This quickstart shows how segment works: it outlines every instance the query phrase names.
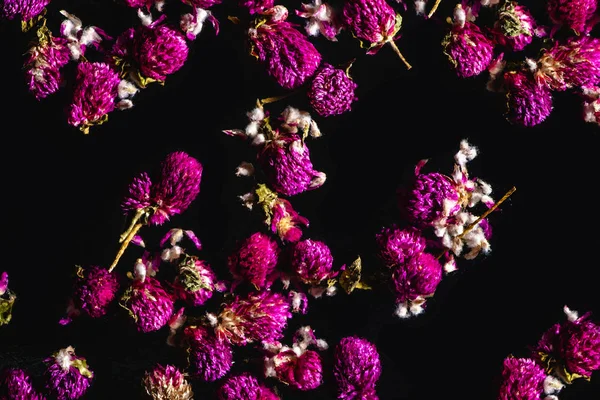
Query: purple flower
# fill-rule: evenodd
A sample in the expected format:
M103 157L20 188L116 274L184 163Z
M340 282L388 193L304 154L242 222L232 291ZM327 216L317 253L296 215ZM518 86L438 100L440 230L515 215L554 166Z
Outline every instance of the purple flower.
M326 179L326 174L315 170L311 161L309 149L297 134L278 134L276 138L267 142L258 154L258 162L261 166L271 187L281 194L287 196L291 196L296 195L305 191L316 189L323 185Z
M355 91L357 85L347 74L344 70L335 68L329 64L323 64L313 80L307 94L312 106L318 114L325 117L334 115L338 115L351 110L351 103L356 100Z
M278 380L293 388L305 391L314 389L321 385L323 378L322 363L321 356L316 352L312 350L306 350L301 355L297 355L292 348L279 353L273 358L274 372Z
M20 400L45 400L45 397L37 392L33 386L31 380L29 373L21 369L15 368L6 368L0 374L0 399L13 400L11 399Z
M7 324L11 321L12 317L12 309L15 301L17 297L8 287L8 273L3 271L0 275L0 326Z
M158 364L152 370L145 373L142 384L147 394L154 400L193 400L193 395L192 387L185 378L184 374L174 366L170 365L163 366Z
M455 7L453 26L450 31L443 39L442 44L445 54L450 62L454 67L458 76L463 78L476 76L485 71L492 61L493 53L493 42L483 34L478 26L473 23L466 20L466 15L464 10L460 4Z
M274 394L271 390L259 383L256 377L246 372L244 373L230 376L221 386L217 391L218 399L221 400L279 400L278 396Z
M332 6L319 0L312 0L314 1L310 4L301 3L302 11L296 11L297 15L308 20L305 26L305 30L309 36L317 36L320 34L330 41L337 41L336 35L342 30L342 26L335 11Z
M117 276L108 272L106 269L94 266L85 269L77 267L76 279L74 284L73 305L73 309L69 311L69 316L73 316L83 312L93 318L98 318L105 315L108 307L114 299L119 288L119 284Z
M93 373L88 367L85 358L76 355L73 347L70 346L60 350L50 358L44 360L48 365L46 372L46 387L51 395L58 400L73 400L78 399L84 395L91 384L93 377Z
M277 242L264 233L256 232L239 244L237 249L228 259L228 266L231 273L237 281L241 281L245 280L252 284L257 290L269 288L273 281L275 269L277 265L280 250Z
M215 329L218 337L226 340L235 345L245 345L253 342L277 340L283 336L283 331L287 324L287 319L292 316L288 299L279 293L268 291L257 292L242 296L237 296L231 301L224 305L218 317L218 324Z
M588 23L593 17L598 5L598 0L549 0L547 3L547 10L550 17L553 22L558 25L564 25L569 28L572 29L579 34L588 32L591 27Z
M51 33L44 24L37 32L37 40L33 46L28 50L29 57L25 64L25 74L29 89L36 99L40 100L56 92L63 81L63 77L60 69L70 61L70 53L65 39L53 37Z
M365 339L354 336L352 337L344 337L336 347L334 357L335 358L333 371L338 388L338 399L351 400L378 400L375 387L378 380L381 374L381 364L378 352L375 345Z
M397 296L397 302L411 302L420 298L424 298L433 295L442 278L442 267L438 260L430 254L426 253L421 253L392 268L392 277L393 287Z
M0 6L0 19L5 18L12 21L16 15L21 15L21 21L26 22L41 14L46 6L50 3L50 0L3 0Z
M587 36L575 38L569 38L566 43L555 42L553 47L545 51L537 62L537 69L535 73L536 80L541 84L548 86L552 90L562 91L572 88L600 84L600 39L594 38Z
M540 400L543 393L544 385L544 381L546 377L544 370L540 367L531 359L509 357L504 360L504 369L502 373L502 382L499 393L498 400Z
M494 27L498 34L497 38L499 43L513 51L522 51L528 44L532 42L535 31L535 21L527 8L513 1L508 1L502 5L498 11L499 15L498 19Z
M529 127L537 125L544 121L550 114L553 108L552 103L552 95L549 88L539 84L528 74L524 72L510 71L504 74L504 80L507 91L507 111L505 115L508 121L512 123Z
M145 77L157 81L164 81L168 75L172 74L180 69L184 64L187 59L189 51L184 35L180 32L166 25L150 26L149 27L141 26L139 30L135 33L132 55L141 74Z
M271 219L271 231L279 236L282 241L292 242L297 242L302 237L302 229L298 226L301 225L308 226L309 222L307 218L300 216L293 208L290 202L284 199L278 199L272 204L271 211L273 215Z
M247 8L250 15L264 12L264 11L272 8L275 4L275 0L239 0L239 6L242 7Z
M157 279L147 276L141 278L136 276L132 284L123 295L120 301L120 305L127 310L137 326L138 330L145 333L159 330L169 322L174 310L174 301L170 294L166 292Z
M379 250L378 255L386 267L391 268L395 266L403 265L410 259L425 251L426 246L426 242L418 230L413 228L405 229L401 229L394 225L389 228L384 228L376 237Z
M255 20L248 32L251 48L251 55L255 56L258 60L266 65L268 74L275 78L279 85L287 89L295 89L302 85L309 78L313 76L321 62L321 55L309 40L289 22L285 20L287 16L287 9L282 6L275 6L265 12Z
M72 100L68 110L68 123L73 126L79 127L81 131L87 134L91 126L104 123L108 118L108 113L114 110L115 106L115 99L118 94L118 87L120 80L118 75L108 64L100 63L82 62L78 64L78 71Z
M203 305L206 301L212 297L217 282L217 278L210 266L204 261L192 256L187 256L178 266L178 271L173 285L178 298L186 301L189 305L197 307Z
M189 326L184 329L184 335L188 350L188 362L191 374L202 381L207 382L213 382L225 376L230 370L233 363L233 354L231 346L228 341L218 338L213 330L202 326Z
M337 275L333 270L333 257L328 246L323 242L310 239L306 239L295 244L292 249L290 256L290 267L294 274L303 282L309 284L317 285L324 280L331 278Z

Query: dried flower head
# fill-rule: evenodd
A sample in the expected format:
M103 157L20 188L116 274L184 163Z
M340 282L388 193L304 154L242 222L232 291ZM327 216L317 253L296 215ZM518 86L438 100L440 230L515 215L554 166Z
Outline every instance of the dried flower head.
M535 126L543 122L551 113L553 109L552 102L552 95L550 89L546 86L539 84L529 73L520 71L509 71L504 74L504 82L507 92L507 110L505 116L510 123L530 127Z
M502 374L502 382L499 393L498 400L539 400L543 394L544 388L544 381L546 377L544 370L540 367L531 359L509 357L504 360L504 368Z
M15 301L17 297L8 287L8 273L3 271L0 275L0 326L7 324L11 321L12 317L12 309Z
M3 0L0 6L0 19L4 19L13 20L17 15L21 15L21 21L25 23L42 14L45 8L50 2L50 0Z
M192 387L185 378L184 374L174 366L170 365L157 365L152 370L145 373L142 384L147 394L154 400L193 400L193 395Z
M95 125L99 125L107 121L108 117L108 113L115 109L115 99L118 94L118 87L120 80L118 75L108 64L100 63L81 62L78 66L78 71L75 84L72 101L68 109L68 123L73 126L78 127L84 133L89 133L89 128Z
M498 19L494 26L498 34L498 42L513 51L522 51L527 45L531 43L535 34L535 21L527 8L513 1L507 1L502 5L498 11Z
M317 36L320 34L327 39L331 41L337 41L336 35L342 30L342 26L336 13L332 6L319 0L312 0L312 4L301 3L301 11L296 10L297 15L308 20L305 26L305 30L309 36Z
M238 244L236 251L228 257L228 267L234 278L238 281L246 281L253 285L257 290L269 288L275 278L274 273L278 263L278 258L280 251L279 247L276 241L269 236L261 232L256 232Z
M206 382L212 382L221 378L229 372L233 363L233 354L231 346L229 342L216 336L213 329L202 326L187 326L183 332L188 354L188 362L191 375L200 380Z
M334 374L338 389L338 399L349 400L359 399L378 400L375 387L381 373L381 364L378 352L375 345L365 339L355 336L343 338L336 347L334 357Z
M215 328L218 337L226 340L235 345L245 345L249 343L263 341L275 341L283 336L283 331L287 324L287 319L292 316L288 299L279 293L268 291L263 291L256 293L252 293L242 296L237 296L231 301L225 304L218 316L217 326Z
M396 315L401 318L405 318L411 315L417 315L422 313L425 305L426 298L433 295L442 278L442 267L438 260L430 254L426 253L420 253L393 268L391 277L397 304Z
M213 296L213 292L219 289L220 285L214 272L206 262L195 257L186 255L177 265L177 274L173 285L176 293L177 297L185 301L192 306L200 306Z
M218 400L279 400L279 396L275 395L270 389L264 386L252 375L246 372L239 374L230 376L220 387L217 391Z
M548 14L553 22L558 25L563 25L573 30L578 34L583 34L588 32L591 27L589 23L596 11L598 4L598 0L549 0L547 3L547 8Z
M0 372L0 399L13 400L11 399L22 400L45 400L44 396L36 391L36 390L33 386L30 374L26 370L15 368L6 368Z
M355 91L357 85L348 75L346 71L335 68L329 64L325 63L321 67L315 76L311 84L307 94L313 109L320 115L325 117L334 115L338 115L351 110L352 103L356 100Z
M600 126L600 86L588 86L582 88L583 106L583 118L585 122L596 124Z
M464 78L476 76L485 71L492 61L493 55L493 42L481 32L480 28L472 22L468 21L465 11L460 4L456 5L454 12L453 24L450 31L444 38L442 42L444 53L455 69L458 76Z
M261 13L267 10L272 8L275 4L275 0L239 0L239 6L242 7L247 8L250 15Z
M294 275L306 284L317 285L323 281L334 277L338 274L333 271L333 257L329 248L324 242L310 239L305 239L294 244L290 256L290 266Z
M141 26L134 38L135 42L133 46L133 57L140 72L145 78L149 78L156 81L164 81L168 75L173 74L181 68L187 59L189 51L185 38L180 31L174 29L167 25L158 25L154 26Z
M402 265L412 258L423 252L426 247L426 242L419 230L412 228L402 229L394 225L384 229L376 235L376 239L378 247L378 256L386 267L391 268L398 265Z
M73 347L69 346L60 350L51 357L45 360L48 366L46 372L46 388L53 397L59 400L74 400L78 399L84 395L90 386L93 378L93 373L88 367L85 358L76 355Z
M299 87L309 78L313 76L321 62L321 55L307 37L295 28L290 22L286 21L288 11L282 6L276 6L264 12L254 22L248 32L251 48L251 54L266 65L268 73L283 87L289 89L294 89Z

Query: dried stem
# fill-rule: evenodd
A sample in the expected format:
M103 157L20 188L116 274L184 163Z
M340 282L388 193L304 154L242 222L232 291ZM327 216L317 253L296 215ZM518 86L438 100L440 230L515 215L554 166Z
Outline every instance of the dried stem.
M405 65L408 70L410 70L412 67L405 58L402 54L397 46L394 41L391 40L388 42L394 51L399 57Z
M126 240L126 239L129 235L131 231L139 221L146 211L145 209L138 209L131 222L127 230L123 232L120 236L119 243L121 243Z
M427 17L430 18L431 18L436 11L439 6L441 2L441 0L436 0L436 2L434 4Z
M111 265L108 270L110 273L115 268L131 241L136 234L143 225L142 223L136 223L130 230L128 234L122 242L121 246L118 251L114 261Z
M270 97L258 100L258 105L261 106L265 104L267 104L279 101L284 99L296 93L298 91L293 91L286 94L278 96Z

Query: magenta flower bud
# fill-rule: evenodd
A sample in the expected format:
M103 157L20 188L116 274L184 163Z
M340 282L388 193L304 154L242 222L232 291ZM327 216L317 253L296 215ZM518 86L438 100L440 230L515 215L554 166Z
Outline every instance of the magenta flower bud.
M385 0L349 0L345 2L342 14L342 23L352 32L354 36L366 42L363 46L368 48L367 54L376 54L385 44L389 43L408 69L412 68L401 53L395 44L394 39L401 27L402 19Z
M37 40L33 46L28 50L29 57L25 64L25 74L29 89L36 99L40 100L56 92L63 81L63 77L60 69L70 61L70 53L65 39L53 37L51 33L44 24L37 32Z
M525 358L519 358L509 357L504 360L504 368L502 374L502 382L499 393L498 400L538 400L542 397L546 375L543 369L536 364L533 360Z
M323 242L310 239L306 239L295 244L290 255L290 266L294 274L305 283L310 284L317 284L336 275L333 271L333 257L328 246Z
M513 51L522 51L528 44L532 42L535 31L535 21L527 8L513 1L508 1L502 5L498 11L499 15L498 19L494 27L498 34L498 42Z
M351 104L356 100L355 91L357 85L347 74L344 70L335 68L329 64L323 64L315 76L307 94L313 109L320 115L325 117L334 115L338 115L351 110Z
M421 253L409 259L403 264L395 266L392 272L392 277L393 287L397 296L397 302L411 302L420 298L424 298L433 295L442 278L442 267L438 260L430 254L426 253Z
M131 285L123 295L120 301L120 305L128 311L130 316L136 324L139 331L146 333L147 332L157 331L167 324L174 311L174 301L170 294L166 292L157 279L148 276L142 278L136 277Z
M308 226L309 222L307 218L303 217L296 212L289 201L284 199L277 199L274 203L271 210L273 215L271 219L271 231L279 236L281 240L293 243L299 241L302 236L302 230L299 225Z
M295 134L280 135L273 140L267 142L258 155L258 161L264 172L271 187L281 194L287 196L292 196L309 190L313 190L322 186L326 179L326 174L315 170L311 161L309 149L299 136Z
M279 293L268 291L257 292L242 296L237 296L231 301L224 305L218 317L218 323L215 329L218 337L226 340L235 345L245 345L249 343L263 341L273 341L281 338L287 323L287 319L292 317L290 310L290 304L287 298Z
M192 387L185 378L184 374L174 366L170 365L163 366L158 365L151 370L145 373L142 384L147 394L154 400L193 400L193 395Z
M221 400L279 400L279 397L273 393L270 389L260 384L256 377L246 372L241 374L230 376L221 386L217 391L218 399Z
M450 31L444 38L442 42L444 53L455 69L458 76L462 78L477 76L487 69L492 62L494 45L492 41L483 34L478 26L473 23L467 21L465 11L459 3L455 8L453 26Z
M569 38L566 43L555 42L554 46L544 52L538 61L535 76L538 83L546 85L552 90L562 91L573 88L590 85L594 85L600 82L600 39L594 38L587 36L575 38Z
M93 318L98 318L105 315L108 307L114 299L119 288L119 284L117 276L108 272L106 269L94 266L84 269L78 266L74 286L73 305L76 313L82 312Z
M206 301L212 297L213 293L216 289L217 282L217 278L213 271L207 263L194 257L186 257L178 266L178 271L173 285L178 298L183 300L192 306L202 306Z
M0 327L7 324L11 321L12 317L12 309L15 301L17 297L8 287L8 273L3 271L0 275Z
M150 27L141 26L139 30L135 33L132 55L141 74L146 78L161 82L165 80L167 76L173 74L183 66L187 59L189 51L184 35L178 30L173 29L167 25L149 26Z
M191 375L200 380L206 382L213 382L225 376L230 370L233 363L233 354L231 346L228 342L217 337L213 329L200 326L189 326L184 329L184 335L188 351L188 362Z
M234 278L238 281L248 281L258 290L270 287L274 279L274 274L278 261L280 250L277 242L267 235L258 231L238 244L238 248L228 259L228 267Z
M322 364L321 356L316 351L308 350L298 356L291 349L278 354L278 358L282 360L280 364L275 366L276 376L280 381L296 389L305 391L314 389L321 385L323 377Z
M11 399L22 400L45 400L45 397L37 392L33 386L31 380L29 373L21 369L15 368L6 368L0 374L0 399L13 400Z
M391 227L382 229L380 233L376 235L376 239L379 251L378 256L386 267L391 268L396 266L405 264L410 259L417 256L421 253L425 251L426 245L426 241L418 230L413 228L405 229L401 229L394 225Z
M304 84L307 79L313 76L321 62L321 55L310 41L287 20L287 9L282 6L276 6L265 12L255 20L253 25L248 32L251 48L251 54L266 66L268 74L274 78L281 87L288 89L295 89ZM268 14L275 14L269 17Z
M17 15L20 15L23 22L27 22L41 14L46 6L50 3L50 0L3 0L0 6L0 19L4 18L12 21Z
M88 367L85 358L76 355L73 347L70 346L60 350L50 358L44 360L48 365L46 372L46 387L50 394L58 400L73 400L81 398L87 391L93 378L93 373Z
M108 118L108 113L114 110L115 106L115 99L118 94L118 87L120 80L117 73L108 64L100 63L82 62L78 64L78 69L72 101L68 109L68 123L73 126L78 127L83 133L87 134L91 126L103 124Z
M563 25L573 30L578 34L587 33L591 27L588 23L593 17L596 11L598 4L598 0L549 0L547 3L547 10L551 20L558 25Z
M549 116L553 109L552 102L552 95L548 87L539 84L528 74L524 72L510 71L504 74L504 80L507 91L507 111L505 115L508 121L514 124L530 127L540 124Z
M381 364L378 352L375 345L365 339L354 336L352 337L344 337L336 347L334 357L334 374L338 389L338 399L349 400L378 400L375 387L378 380L381 374Z
M250 15L254 15L255 14L264 12L264 11L272 8L275 4L275 0L239 0L239 6L242 7L247 8Z

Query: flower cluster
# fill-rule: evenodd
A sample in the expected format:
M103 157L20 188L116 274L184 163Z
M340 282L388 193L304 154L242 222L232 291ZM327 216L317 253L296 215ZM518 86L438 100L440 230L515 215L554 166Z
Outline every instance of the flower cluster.
M531 400L543 398L547 400L557 400L559 392L576 379L581 378L590 379L592 372L600 369L600 326L589 320L589 313L582 316L565 306L564 311L568 320L564 322L556 324L543 334L537 345L533 348L529 358L518 358L511 356L505 359L498 399L503 400L518 399Z
M505 0L501 2L486 2L479 3L465 2L455 7L452 26L442 43L444 51L458 76L464 78L478 76L485 72L489 72L488 90L505 94L507 102L506 118L510 123L527 127L539 125L547 119L553 110L553 92L566 91L585 92L600 82L600 40L589 35L593 25L597 22L595 15L597 2L588 0L559 0L547 2L546 11L553 26L544 26L538 23L530 11L524 6L515 1ZM479 23L479 12L482 4L492 9L496 19L490 27ZM511 61L529 47L539 42L542 48L537 57L520 57L521 61ZM584 98L584 121L593 123L597 121L594 112L590 113L589 99Z

